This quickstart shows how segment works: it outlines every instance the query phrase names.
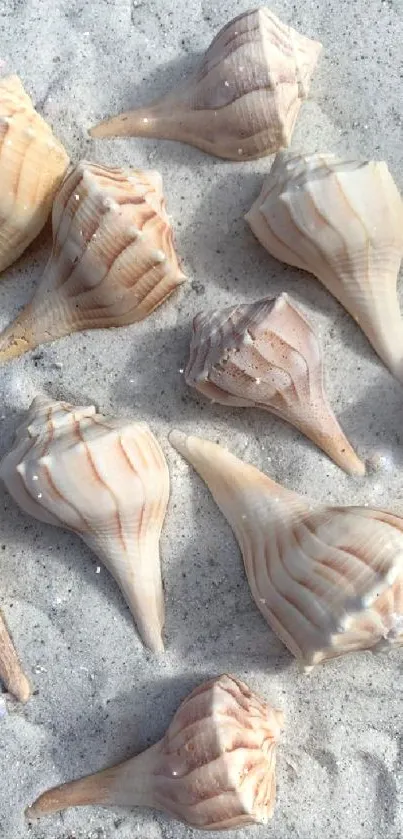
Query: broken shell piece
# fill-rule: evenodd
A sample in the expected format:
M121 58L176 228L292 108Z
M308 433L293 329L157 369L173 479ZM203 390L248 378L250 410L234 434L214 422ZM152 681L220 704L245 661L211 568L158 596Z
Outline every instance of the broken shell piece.
M197 471L210 489L216 502L232 527L240 546L250 587L256 604L268 623L305 669L342 654L364 649L384 649L403 644L403 519L383 511L364 507L331 507L313 503L308 499L289 491L252 466L241 461L219 445L175 431L170 434L170 442Z
M108 418L97 413L93 406L82 408L37 397L33 402L26 418L18 430L14 447L1 463L0 476L14 499L25 512L44 522L69 529L78 534L103 562L115 578L125 597L144 643L155 652L163 649L162 633L164 622L164 609L159 550L159 540L169 498L169 476L166 461L158 443L145 423Z
M0 611L0 678L9 693L11 693L19 702L26 703L30 697L31 693L31 689L27 678L23 670L13 643L6 626L3 616Z
M194 319L189 361L185 373L186 382L211 399L225 405L262 408L275 414L295 426L320 447L342 468L350 474L364 475L366 466L357 456L344 435L328 402L324 391L322 361L319 343L309 323L285 292L276 299L267 298L255 303L240 305L219 311L198 314Z
M69 158L63 146L54 136L50 127L35 110L17 75L0 78L0 272L12 264L23 252L41 231L50 213L53 199L69 163Z
M157 172L124 171L82 161L67 177L55 198L52 216L54 245L52 253L43 277L32 300L17 318L0 336L0 361L8 360L44 343L80 330L98 328L124 326L143 319L162 303L185 278L179 267L162 191L162 180Z
M207 51L196 74L171 93L151 104L104 121L89 132L93 137L104 137L126 135L162 138L186 142L216 156L237 161L257 158L272 153L289 144L302 101L307 97L311 78L322 47L320 43L305 37L281 21L264 6L240 15L226 25L218 34Z
M277 157L259 196L246 217L254 233L264 247L279 260L308 271L315 275L355 319L384 363L399 380L403 381L403 325L396 290L397 277L403 253L403 202L386 164L382 162L363 162L341 159L331 154L296 155L292 153L281 153Z
M283 714L269 707L242 682L233 676L223 675L196 688L184 701L175 715L163 739L139 755L119 765L83 779L60 786L42 794L25 815L29 818L75 806L93 804L128 806L145 806L165 811L194 828L217 830L257 823L266 823L272 814L275 801L275 775L276 745L283 722Z

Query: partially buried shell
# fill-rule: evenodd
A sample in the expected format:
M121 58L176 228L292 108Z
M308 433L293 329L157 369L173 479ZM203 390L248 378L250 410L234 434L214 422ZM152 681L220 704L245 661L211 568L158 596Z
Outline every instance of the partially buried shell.
M397 277L403 253L403 202L386 164L381 162L342 159L330 154L296 155L292 153L281 153L277 157L257 199L246 217L254 233L265 248L278 259L313 273L348 311L359 325L384 363L399 380L403 381L403 325L396 289Z
M12 264L23 252L40 232L49 216L54 196L62 180L69 163L69 158L64 148L54 135L51 128L36 111L18 76L10 76L0 79L0 272Z
M19 658L3 617L0 611L0 677L6 688L15 698L24 703L27 702L31 694L31 689L27 678L22 668Z
M75 806L93 804L128 806L146 806L165 811L189 825L201 829L219 830L257 823L266 823L272 814L275 801L275 775L276 747L283 721L282 713L269 707L241 681L230 675L223 675L196 688L181 705L162 740L139 755L119 765L83 779L69 783L45 792L27 811L27 817L31 818Z
M92 137L103 137L125 135L156 137L186 142L219 157L235 160L248 160L270 154L289 144L302 101L307 97L311 78L322 47L320 43L306 37L282 22L267 8L261 7L241 14L231 21L218 33L206 53L196 74L168 95L149 105L107 120L91 130Z
M162 180L157 172L126 171L81 161L66 178L55 199L52 215L53 233L53 250L43 277L32 300L17 318L0 336L0 361L5 361L39 345L79 330L96 328L124 326L143 319L162 303L185 278L179 267L162 191Z
M66 528L77 533L105 564L117 581L128 603L144 643L155 651L163 649L162 632L164 621L164 610L159 551L159 539L169 498L169 476L166 462L158 443L145 423L108 418L97 412L93 406L85 408L37 397L33 402L26 418L18 430L14 447L1 463L0 474L9 492L24 511L43 522Z
M320 346L310 324L288 296L285 292L275 299L267 298L251 304L244 304L218 311L198 314L194 319L190 355L185 374L186 382L211 399L225 405L244 407L257 407L271 412L294 425L319 446L342 468L349 473L360 475L365 474L365 465L357 456L343 433L329 404L323 386L323 370Z
M195 468L209 487L218 505L233 529L240 546L250 587L257 606L269 624L305 669L342 654L364 649L388 649L403 644L403 519L387 512L367 507L333 507L315 503L286 489L252 466L241 461L219 445L176 431L170 434L170 442Z

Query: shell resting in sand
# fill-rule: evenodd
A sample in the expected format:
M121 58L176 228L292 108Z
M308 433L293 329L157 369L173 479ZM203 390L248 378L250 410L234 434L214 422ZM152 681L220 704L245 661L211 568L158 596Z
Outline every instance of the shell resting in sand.
M228 520L239 542L250 587L256 604L269 624L305 669L342 654L364 649L388 649L403 644L403 518L368 507L333 507L317 504L284 488L252 466L243 462L218 445L174 430L170 435L170 442L194 467L205 481L219 507Z

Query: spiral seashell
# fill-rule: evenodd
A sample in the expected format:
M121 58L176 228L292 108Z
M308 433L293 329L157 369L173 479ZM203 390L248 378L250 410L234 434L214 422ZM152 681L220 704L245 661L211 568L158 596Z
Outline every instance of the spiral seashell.
M163 650L162 631L164 623L164 610L159 551L159 540L169 498L169 476L166 461L158 443L145 423L106 418L93 407L76 407L64 402L54 402L38 396L33 402L26 418L18 430L14 447L3 460L0 467L0 476L14 499L25 512L41 521L74 531L97 555L116 579L126 599L144 643L154 651Z
M15 648L6 626L3 616L0 611L0 678L7 689L19 702L26 703L30 697L31 693L31 689L27 678L23 670Z
M44 226L50 213L53 199L69 164L69 158L64 148L54 135L50 127L36 111L18 76L9 76L0 79L0 273L15 262L36 237Z
M210 489L216 502L232 527L241 548L248 581L257 606L271 627L306 670L326 660L362 649L386 649L403 644L403 519L387 512L366 507L334 507L317 504L284 488L252 466L243 462L218 445L174 430L170 436L171 443L197 471Z
M276 299L267 298L251 304L244 304L214 312L200 313L194 318L189 360L185 372L186 382L211 399L224 405L261 408L275 414L296 427L327 453L342 469L351 474L364 475L366 466L357 456L343 433L329 404L323 386L323 367L319 343L309 323L287 294L283 293Z
M42 344L79 330L124 326L143 319L162 303L185 278L179 267L162 191L162 180L157 172L124 171L81 161L66 178L55 199L52 215L53 233L53 250L43 277L32 300L17 318L0 336L0 361L8 360Z
M396 290L397 278L403 253L403 202L385 162L364 162L338 158L331 154L296 155L292 153L281 153L277 157L257 199L246 217L254 233L264 247L277 259L313 273L355 319L382 360L396 378L403 382L403 324Z
M106 120L91 130L90 134L95 137L104 137L128 135L170 139L185 142L216 156L237 161L252 159L273 153L282 147L289 145L294 127L302 102L308 95L311 77L322 48L321 44L304 36L281 21L264 6L242 14L231 21L220 31L211 44L194 76L182 83L178 88L154 103Z
M60 786L44 793L26 812L29 818L75 806L93 804L128 806L146 806L161 810L195 828L218 830L256 823L266 823L272 814L275 801L275 773L276 745L283 722L283 714L269 707L242 682L233 676L223 675L196 688L181 705L162 740L139 755L111 769L107 769L89 777Z

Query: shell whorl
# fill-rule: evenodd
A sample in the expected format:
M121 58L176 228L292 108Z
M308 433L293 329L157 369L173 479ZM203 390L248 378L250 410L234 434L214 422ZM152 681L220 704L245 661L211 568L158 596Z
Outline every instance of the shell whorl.
M272 814L275 801L275 780L276 742L279 737L283 719L281 712L272 710L242 682L233 676L223 675L196 688L184 701L175 715L161 744L162 763L155 781L155 797L160 806L192 825L204 829L222 829L250 823L266 823Z
M54 136L51 128L35 110L31 100L17 75L0 79L0 271L4 270L18 258L38 234L44 225L51 210L52 200L69 164L69 158L61 143Z
M245 304L215 312L201 313L194 318L189 360L185 372L186 382L214 401L231 406L260 408L270 411L296 427L323 449L342 468L351 474L364 475L365 466L355 453L342 431L327 400L323 384L323 368L320 346L309 323L287 294L283 293L276 299L266 299L250 304Z
M162 191L162 181L158 173L114 169L82 161L67 177L55 201L52 216L54 236L54 250L49 266L50 276L39 289L39 299L50 289L58 289L66 299L80 297L80 314L86 328L132 323L151 313L184 279L178 263Z
M161 634L164 621L164 613L159 554L159 539L169 497L169 476L166 462L159 445L146 424L108 418L96 412L94 408L76 408L66 403L56 403L40 399L34 401L26 419L18 431L15 446L1 464L0 475L12 496L23 510L41 521L73 530L93 549L115 577L123 592L146 644L157 651L163 648Z

